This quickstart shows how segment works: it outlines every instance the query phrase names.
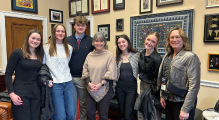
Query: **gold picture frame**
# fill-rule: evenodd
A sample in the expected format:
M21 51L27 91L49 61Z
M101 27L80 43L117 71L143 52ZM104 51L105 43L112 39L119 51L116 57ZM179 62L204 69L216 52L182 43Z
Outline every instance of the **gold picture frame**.
M219 71L219 52L218 54L214 53L208 53L208 57L207 70L212 71Z

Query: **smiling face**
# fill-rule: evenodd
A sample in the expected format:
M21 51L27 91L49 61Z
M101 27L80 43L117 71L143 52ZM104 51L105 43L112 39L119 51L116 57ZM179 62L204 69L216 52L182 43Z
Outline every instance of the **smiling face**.
M156 36L154 35L148 35L146 39L145 38L145 43L144 43L146 50L153 50L158 44L158 40Z
M102 39L96 38L98 39L94 40L93 44L95 48L96 51L102 51L104 49L105 43Z
M65 35L65 28L63 26L59 25L60 26L57 26L55 33L56 40L59 40L57 41L61 40L62 41L64 39Z
M127 50L128 46L128 44L127 40L121 37L119 38L117 44L118 42L118 46L121 51L123 51Z
M41 42L41 38L40 34L36 33L32 33L29 38L28 43L30 48L34 49L38 47L39 46Z
M170 41L170 45L173 49L175 51L180 51L183 47L183 41L181 36L180 35L178 30L173 30L170 35L170 39L169 37Z
M77 34L84 34L86 29L86 24L78 23L77 22L74 26L75 29Z

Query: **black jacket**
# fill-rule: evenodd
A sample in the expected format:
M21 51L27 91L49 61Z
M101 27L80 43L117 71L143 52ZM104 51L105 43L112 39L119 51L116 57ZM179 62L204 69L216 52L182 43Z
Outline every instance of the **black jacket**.
M152 102L153 96L152 94L151 96L151 88L147 88L142 94L140 98L140 100L138 110L142 112L144 117L144 120L154 120L156 119L156 115L154 107L154 103Z
M40 119L45 120L46 120L50 119L53 114L55 113L54 110L52 102L51 94L52 90L52 88L48 87L48 82L49 80L53 80L51 74L50 75L49 69L46 64L43 64L37 75L38 79L38 83L41 88L41 110L42 118ZM44 84L46 81L46 87Z
M157 84L157 80L159 68L160 64L162 60L162 59L158 52L155 50L151 53L147 59L147 62L145 58L146 49L140 53L139 64L138 62L139 68L139 79L149 84L152 84L153 86L152 90L154 90L150 92L157 92L156 88Z

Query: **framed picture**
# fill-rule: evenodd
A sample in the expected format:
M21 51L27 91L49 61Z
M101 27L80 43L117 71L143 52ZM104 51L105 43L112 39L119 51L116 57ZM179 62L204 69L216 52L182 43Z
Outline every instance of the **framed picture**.
M98 32L102 32L104 35L107 41L110 41L110 24L106 24L102 25L98 25Z
M125 9L125 0L113 0L113 10Z
M117 40L119 39L120 35L116 35L115 38L115 44L117 44Z
M73 17L81 15L79 16L88 15L89 15L89 0L70 0L69 3L69 17Z
M158 32L160 35L160 39L158 47L158 51L160 55L164 55L166 53L165 49L164 45L165 46L166 39L170 30L176 26L181 28L185 31L188 36L190 45L192 46L193 36L193 14L194 10L192 9L188 10L185 10L170 12L163 13L153 14L148 15L131 17L130 20L130 40L132 40L132 42L133 48L139 51L141 51L145 49L144 42L145 39L150 32Z
M208 53L208 62L207 69L211 71L219 71L219 54Z
M124 19L116 19L116 30L119 31L123 31L124 25Z
M63 23L63 11L51 9L49 9L49 13L50 21L51 22Z
M93 14L97 13L110 12L110 0L91 0L92 2L91 6L92 5L91 9L92 7L92 12Z
M51 32L53 29L53 27L57 24L51 24Z
M219 14L207 14L209 15L205 15L204 31L204 40L205 44L207 42L219 42Z
M156 5L157 7L162 6L176 4L182 4L183 2L183 0L156 0Z
M213 7L215 7L219 6L219 0L206 0L206 8Z
M32 13L36 13L37 14L38 13L38 9L37 0L27 0L23 1L19 0L11 0L11 6L12 10L19 11L28 12Z
M140 0L140 5L139 9L140 7L139 12L140 14L147 13L153 12L152 11L152 1L154 0Z

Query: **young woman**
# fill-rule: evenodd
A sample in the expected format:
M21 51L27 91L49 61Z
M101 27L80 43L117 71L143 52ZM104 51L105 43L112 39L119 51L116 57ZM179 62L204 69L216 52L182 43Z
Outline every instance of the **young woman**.
M161 56L159 54L156 49L156 46L157 48L160 37L160 35L156 32L153 32L149 33L145 40L144 46L145 44L145 50L141 52L139 62L139 77L141 81L140 86L140 104L141 108L138 112L138 119L141 120L147 119L160 120L161 118L161 113L154 105L155 99L158 94L159 97L159 92L157 89L157 80L159 67L162 60ZM146 114L150 112L150 110L155 110L150 113L152 114Z
M95 116L96 106L98 106L99 119L102 120L108 120L108 111L110 103L110 101L112 98L114 94L116 75L117 70L116 69L116 63L113 54L104 48L107 42L104 36L101 32L99 32L94 35L93 40L93 44L95 48L95 50L87 55L85 62L83 66L82 80L86 80L87 84L87 89L88 93L86 95L86 103L85 101L86 110L87 120L96 120Z
M70 57L72 53L73 49L70 45L67 44L66 30L64 26L57 24L59 25L55 25L52 31L52 34L51 39L48 43L43 46L45 54L44 58L44 62L48 67L50 71L51 75L53 79L53 83L52 94L51 93L54 108L55 110L55 115L51 118L54 120L73 120L75 115L75 114L74 93L73 88L72 78L68 64L70 60Z
M24 119L33 120L40 120L40 89L37 83L37 74L40 68L41 68L41 64L43 60L44 50L43 52L42 42L41 44L42 38L41 33L37 30L33 30L35 29L29 31L27 35L23 45L22 48L14 50L10 55L6 69L5 76L5 80L9 95L12 101L12 107L13 119L16 120L26 120ZM15 78L13 83L12 79L12 75L15 70Z
M118 80L116 88L116 94L119 106L120 112L120 119L129 120L134 120L132 114L134 107L137 95L137 84L138 70L139 52L132 47L131 44L129 37L123 33L116 42L117 47L116 52L117 74L117 78Z

